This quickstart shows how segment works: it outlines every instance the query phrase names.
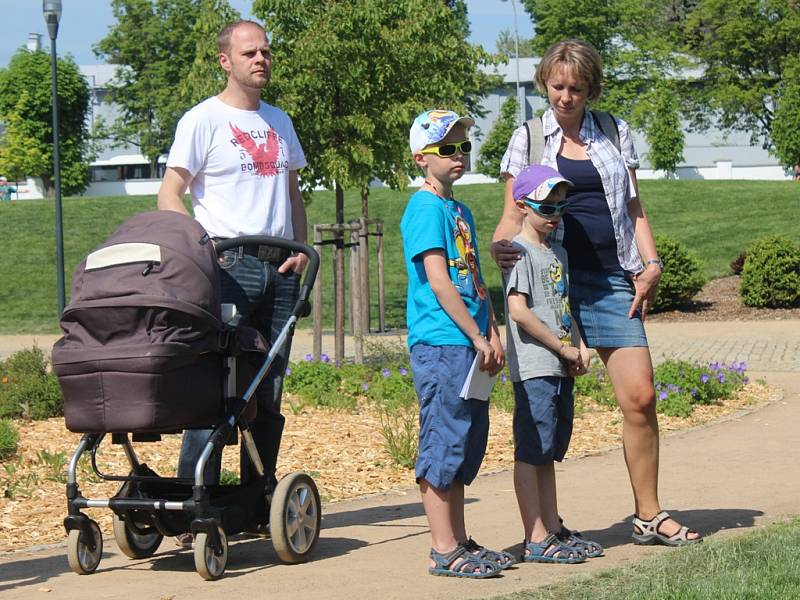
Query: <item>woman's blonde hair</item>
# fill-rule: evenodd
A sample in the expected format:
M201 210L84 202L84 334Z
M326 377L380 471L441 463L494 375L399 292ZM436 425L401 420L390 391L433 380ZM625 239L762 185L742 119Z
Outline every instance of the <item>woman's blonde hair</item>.
M576 78L587 84L588 88L587 101L592 102L598 99L602 92L603 76L602 60L597 50L589 43L576 39L568 39L553 44L545 53L536 69L533 80L536 87L543 94L547 94L546 82L557 68L564 66L568 68Z

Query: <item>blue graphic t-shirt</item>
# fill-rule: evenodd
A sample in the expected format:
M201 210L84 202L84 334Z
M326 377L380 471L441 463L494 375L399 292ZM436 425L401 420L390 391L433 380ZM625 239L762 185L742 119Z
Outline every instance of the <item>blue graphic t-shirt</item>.
M407 311L408 343L409 349L419 342L434 346L449 345L461 345L472 346L471 342L441 306L431 288L426 275L422 258L424 252L435 249L443 250L447 260L451 280L461 296L469 312L485 336L488 325L488 293L481 277L474 220L470 211L464 204L451 199L445 200L430 192L420 190L411 196L401 220L401 229L408 282Z

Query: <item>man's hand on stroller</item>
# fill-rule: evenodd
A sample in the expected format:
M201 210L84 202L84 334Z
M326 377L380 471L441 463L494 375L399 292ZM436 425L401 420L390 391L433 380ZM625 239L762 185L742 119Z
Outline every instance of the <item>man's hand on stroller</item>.
M299 274L304 270L308 262L308 257L304 254L299 252L294 254L285 260L278 269L278 273L285 273L291 270Z

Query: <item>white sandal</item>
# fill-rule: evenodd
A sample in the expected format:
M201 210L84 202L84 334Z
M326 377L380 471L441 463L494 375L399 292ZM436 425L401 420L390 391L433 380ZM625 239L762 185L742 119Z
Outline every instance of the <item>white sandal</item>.
M671 516L666 511L662 511L650 520L644 520L635 515L633 519L634 528L638 528L639 532L635 529L632 536L635 545L646 545L661 544L669 546L682 546L702 542L703 538L694 530L689 529L687 526L682 526L676 533L671 536L666 536L658 531L661 524ZM699 536L695 538L688 538L690 532Z

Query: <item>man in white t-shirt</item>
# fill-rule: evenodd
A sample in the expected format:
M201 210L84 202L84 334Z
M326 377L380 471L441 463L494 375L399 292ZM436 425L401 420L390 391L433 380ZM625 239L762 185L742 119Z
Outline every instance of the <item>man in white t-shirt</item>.
M305 242L307 234L306 214L299 187L297 171L307 164L291 120L283 111L260 100L261 91L269 81L272 57L264 28L251 21L241 21L226 26L217 37L220 64L227 74L227 85L221 93L200 103L188 111L179 121L158 198L158 209L188 213L183 202L184 193L189 189L194 215L213 239L250 235L265 235ZM228 251L221 257L223 302L235 303L239 312L248 323L260 330L270 343L285 324L298 297L300 274L308 261L304 254L291 255L276 248L260 246ZM282 384L290 349L288 342L274 362L270 373L257 392L258 416L250 425L269 483L275 484L275 467L284 420L280 412ZM184 436L178 471L179 477L193 477L195 464L210 434L210 430L187 430ZM216 461L206 469L206 483L217 482L221 465ZM253 474L246 453L242 453L242 478L245 482Z

